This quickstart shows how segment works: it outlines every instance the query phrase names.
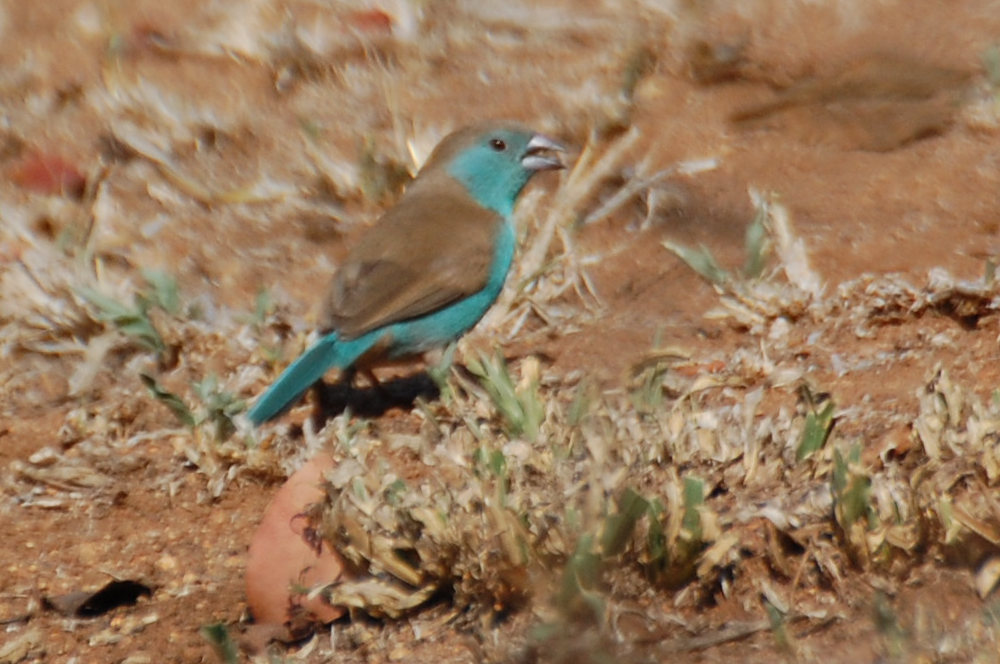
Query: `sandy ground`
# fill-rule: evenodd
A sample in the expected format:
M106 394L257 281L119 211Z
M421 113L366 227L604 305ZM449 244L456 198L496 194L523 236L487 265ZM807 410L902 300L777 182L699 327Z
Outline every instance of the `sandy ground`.
M0 5L0 167L6 175L0 194L0 518L3 523L0 662L218 662L198 628L221 621L236 633L248 621L243 581L248 541L271 495L305 455L300 428L279 429L261 450L187 430L140 382L142 372L188 400L210 374L240 399L256 396L314 325L324 282L354 238L399 193L391 174L407 171L450 129L487 117L520 120L571 145L568 161L594 157L607 168L575 198L548 256L564 270L534 291L536 313L517 297L467 337L458 353L498 345L514 365L533 355L553 383L587 380L608 396L632 389L635 370L657 348L684 352L686 376L720 374L739 383L734 400L763 387L756 417L791 417L802 408L802 385L831 396L838 412L832 440L859 447L866 467L915 479L963 461L957 442L935 457L922 427L931 393L955 411L954 391L987 409L998 381L995 261L999 254L1000 12L993 2L744 2L552 2L357 3L257 0L247 3L55 0ZM303 645L274 647L288 661L554 661L583 657L643 661L997 661L1000 644L989 592L1000 536L993 465L955 470L967 517L922 533L922 541L885 566L853 558L849 533L830 536L839 579L802 571L814 551L778 537L765 520L733 517L752 503L795 493L795 481L826 477L819 468L739 493L720 478L707 502L740 541L731 594L700 579L683 588L630 589L613 574L607 593L638 613L661 611L677 621L610 629L598 637L532 642L528 635L544 596L488 624L448 620L447 600L400 622L345 618ZM729 270L743 264L745 231L755 213L749 189L767 193L786 210L808 264L801 270L773 268L763 280L806 294L813 307L796 309L784 292L746 295L741 312L717 316L724 297L662 243L706 247ZM164 344L157 353L122 335L80 290L93 288L124 304L145 287L144 269L172 275L182 297L175 313L152 312ZM137 579L154 590L137 604L83 619L44 608L42 598L101 587L111 579ZM524 257L539 240L542 220L571 195L566 175L535 181L519 208ZM702 167L668 174L597 220L585 220L617 191L663 169L696 160ZM732 463L695 455L666 461L679 471L730 478ZM420 432L418 413L397 407L378 419L381 431ZM577 274L585 274L594 294L552 291ZM767 605L787 604L785 628L768 621ZM976 411L986 446L996 441L987 411ZM288 417L298 424L308 419L308 405ZM970 460L993 452L964 447ZM748 352L768 357L750 367Z

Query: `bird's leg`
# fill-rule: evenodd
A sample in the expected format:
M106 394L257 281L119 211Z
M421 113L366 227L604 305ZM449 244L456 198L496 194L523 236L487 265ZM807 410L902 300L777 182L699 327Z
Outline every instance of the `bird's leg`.
M354 366L350 366L349 368L343 369L338 377L338 382L346 385L348 389L353 389L354 380L357 374L358 369Z
M368 381L372 389L376 391L381 398L385 399L389 399L390 397L387 390L378 379L371 367L366 367L361 370Z
M314 424L317 430L321 429L328 416L338 414L350 406L354 377L357 369L351 367L341 371L336 381L331 384L325 383L321 378L311 385L309 389L317 406L314 412Z

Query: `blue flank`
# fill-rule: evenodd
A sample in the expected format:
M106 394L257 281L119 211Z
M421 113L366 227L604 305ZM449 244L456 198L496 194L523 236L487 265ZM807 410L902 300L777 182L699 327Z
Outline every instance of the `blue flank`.
M387 357L395 358L419 353L444 345L457 338L476 324L497 298L502 288L511 264L515 248L515 234L510 215L498 210L504 217L496 246L489 278L485 287L472 295L424 316L387 325L350 340L340 340L336 331L324 336L291 364L257 401L247 414L255 427L285 412L312 385L319 381L330 368L346 369L387 334L392 340Z

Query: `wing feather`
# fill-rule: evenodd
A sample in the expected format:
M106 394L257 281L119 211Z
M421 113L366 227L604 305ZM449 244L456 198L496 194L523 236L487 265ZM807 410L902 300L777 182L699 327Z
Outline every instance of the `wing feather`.
M498 214L479 205L469 196L461 185L449 177L430 177L426 175L411 186L402 199L370 228L350 253L333 280L324 303L323 329L337 331L342 338L352 338L383 326L429 313L482 289L488 280L497 235L503 220Z

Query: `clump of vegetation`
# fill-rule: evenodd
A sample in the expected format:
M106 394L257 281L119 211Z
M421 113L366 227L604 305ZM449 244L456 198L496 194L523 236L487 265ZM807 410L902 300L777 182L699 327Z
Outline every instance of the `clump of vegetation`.
M93 288L85 287L79 289L79 293L94 307L98 320L111 324L143 349L154 352L160 360L168 353L168 348L152 317L153 310L159 310L171 316L179 316L181 308L178 287L175 279L166 272L155 270L144 270L143 275L146 285L135 294L131 304L124 303Z
M219 442L225 441L236 431L235 416L246 409L246 402L230 392L220 388L217 377L211 374L201 381L192 383L193 390L198 400L198 405L190 406L178 395L162 387L151 374L141 373L140 378L153 397L168 407L175 416L180 424L192 429L208 426L215 440Z
M821 602L790 603L780 589L808 587L817 594L836 593L851 569L898 573L937 553L992 534L982 520L984 506L964 484L929 470L935 479L911 484L898 459L886 455L874 465L854 431L871 413L838 411L835 396L811 388L801 372L784 370L794 380L785 394L798 397L798 409L761 411L765 390L757 385L779 361L800 361L800 347L764 344L688 377L689 385L674 390L672 366L691 359L679 351L659 348L637 366L633 391L598 395L585 383L546 378L533 357L511 364L500 356L478 355L467 364L474 381L448 361L434 370L446 399L419 405L425 421L418 442L367 425L336 436L336 469L328 475L328 499L319 518L323 534L350 562L355 575L320 590L332 601L386 617L404 616L446 593L458 608L496 618L529 602L538 616L530 647L567 646L584 624L598 635L594 651L615 653L616 615L651 589L679 605L760 593L744 576L755 560L768 566L761 608L766 620L717 636L718 642L769 629L782 650L796 654L800 647L790 626L799 620L829 620ZM694 265L716 266L703 272L733 306L728 312L738 322L756 320L749 332L781 330L779 320L822 316L829 311L884 311L886 299L866 282L826 299L777 204L763 198L747 236L748 257L738 277L721 270L704 250ZM1000 404L976 402L941 373L930 380L912 431L922 446L908 449L907 465L945 458L975 474L1000 474L988 439ZM653 632L669 631L666 609L646 605L644 617ZM903 288L894 297L932 304L937 296ZM698 648L697 641L677 636L663 652ZM942 282L936 287L957 297L968 289ZM886 651L901 652L898 638L887 638ZM779 267L768 267L775 246ZM397 450L411 450L402 465ZM779 273L790 283L774 287Z

